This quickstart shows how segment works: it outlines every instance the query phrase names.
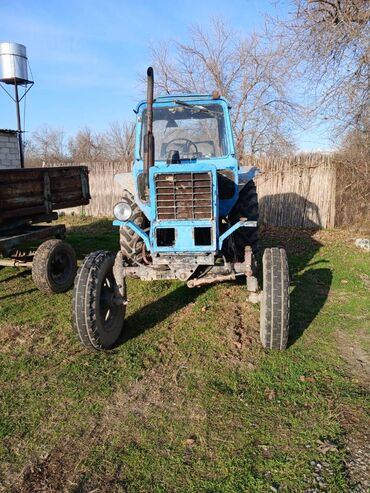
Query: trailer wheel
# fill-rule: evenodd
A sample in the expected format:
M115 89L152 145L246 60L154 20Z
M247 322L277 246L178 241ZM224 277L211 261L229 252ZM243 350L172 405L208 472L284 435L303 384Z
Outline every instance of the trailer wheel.
M71 245L61 240L56 239L52 239L44 242L39 246L33 258L32 267L32 278L39 290L49 293L61 293L66 291L71 288L76 274L77 266L76 254Z
M124 300L117 295L117 287L113 272L115 256L111 251L96 251L87 256L79 269L75 279L73 295L73 316L72 323L82 344L89 349L102 350L109 350L115 345L121 334L124 325L125 311Z
M286 349L288 339L289 327L289 276L287 258L285 250L281 248L270 248L265 250L262 261L263 271L263 289L261 301L260 324L260 336L262 344L266 349L278 350L282 350Z
M229 219L232 225L238 222L242 217L252 221L258 221L259 216L256 186L253 180L250 180L240 192L238 200L229 214ZM243 261L245 248L247 245L251 246L255 259L258 252L258 225L256 228L244 227L238 229L231 235L231 239L234 243L236 256L238 261Z
M134 232L131 228L122 226L120 228L120 249L128 264L130 265L134 265L138 263L144 263L143 254L145 246L141 237ZM123 189L122 200L130 204L132 211L132 216L130 220L137 224L140 228L145 229L148 225L148 220L135 201L133 194L127 190Z

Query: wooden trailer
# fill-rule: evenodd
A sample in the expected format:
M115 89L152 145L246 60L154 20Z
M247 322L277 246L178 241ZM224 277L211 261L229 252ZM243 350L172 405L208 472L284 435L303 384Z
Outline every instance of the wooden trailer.
M57 210L88 204L90 199L87 167L81 166L72 166L68 167L11 169L0 170L0 266L32 267L32 276L39 289L48 292L63 292L69 289L73 283L77 268L76 255L73 248L64 241L66 229L64 225L51 225L58 217ZM41 245L33 252L28 245L41 240Z

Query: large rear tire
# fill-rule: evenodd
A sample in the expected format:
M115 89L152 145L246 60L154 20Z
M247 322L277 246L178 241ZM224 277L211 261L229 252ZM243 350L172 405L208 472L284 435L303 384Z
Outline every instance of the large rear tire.
M82 344L89 349L102 350L108 350L115 346L123 330L125 314L125 303L117 295L116 282L113 273L113 267L116 255L108 251L97 251L88 255L84 260L76 275L73 294L73 326Z
M39 290L48 293L60 293L65 292L71 288L77 271L77 265L76 254L71 245L61 240L56 239L52 239L44 242L39 246L33 258L32 267L32 278Z
M131 228L122 226L120 228L120 249L128 265L134 265L143 263L143 254L145 250L145 246L141 237L134 232ZM142 229L146 229L148 225L148 220L135 201L133 194L127 190L123 190L122 200L130 204L132 211L131 221L138 225Z
M289 310L290 306L289 299L289 276L287 258L285 250L281 248L270 248L265 250L262 261L263 271L263 287L260 312L260 336L263 347L267 349L278 350L285 350L287 346L289 331Z
M232 225L233 225L243 218L253 221L258 221L259 214L258 209L258 202L256 186L253 180L250 180L240 192L238 200L229 214L229 219ZM244 257L245 247L249 245L252 249L255 259L258 252L258 225L256 228L244 227L239 228L231 236L231 240L234 244L234 248L237 261L243 261Z

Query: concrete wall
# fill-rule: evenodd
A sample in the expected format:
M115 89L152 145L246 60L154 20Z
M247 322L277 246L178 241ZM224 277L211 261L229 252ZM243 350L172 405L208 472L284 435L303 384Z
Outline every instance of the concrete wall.
M20 166L20 160L18 144L18 137L16 133L8 132L2 132L0 129L0 169L19 168Z

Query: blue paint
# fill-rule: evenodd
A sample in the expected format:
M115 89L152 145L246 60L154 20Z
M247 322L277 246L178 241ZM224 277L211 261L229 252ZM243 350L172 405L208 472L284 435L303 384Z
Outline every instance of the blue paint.
M241 227L251 226L242 221L236 224L219 236L219 227L220 219L227 216L238 199L239 191L257 172L257 168L252 168L246 171L240 169L235 154L233 135L229 111L230 105L225 98L214 99L208 95L165 95L155 99L153 108L169 108L180 105L175 101L199 105L219 104L224 114L226 151L225 156L208 158L202 156L195 159L182 159L181 164L168 164L163 160L156 160L154 166L149 169L149 202L145 202L140 198L138 182L140 176L143 172L144 164L141 155L141 145L143 126L143 113L146 108L146 101L139 103L136 109L137 120L135 140L135 159L133 167L134 187L135 200L146 216L150 223L149 235L132 222L114 221L113 225L130 227L134 231L142 238L148 250L152 253L202 253L207 252L216 254L221 251L223 243L228 236ZM164 173L189 173L205 172L211 174L212 182L212 218L208 220L158 220L155 187L155 176ZM219 199L218 188L217 171L227 170L233 173L234 193L229 199ZM157 232L158 228L174 228L175 236L173 246L157 246ZM194 236L195 227L205 227L211 229L211 240L210 245L195 245Z
M150 169L149 176L149 180L152 185L150 188L151 218L150 237L151 251L155 253L174 252L174 253L195 252L217 252L218 223L218 206L217 171L216 167L210 162L203 162L175 165L168 165L161 167L154 166ZM157 206L154 183L156 175L180 172L205 172L211 174L212 188L212 220L204 221L165 220L157 220ZM168 247L158 246L156 242L156 230L160 227L175 228L175 245ZM194 227L210 227L212 231L211 237L213 242L207 246L198 246L194 244Z
M256 227L257 225L257 221L239 221L232 226L222 234L219 238L218 248L221 251L223 244L224 240L238 229L241 227Z
M116 226L121 227L121 226L128 227L131 229L140 236L143 240L147 249L150 250L151 248L149 238L147 234L135 223L131 221L126 221L114 220L112 225Z
M215 222L205 221L199 221L195 222L191 221L169 221L167 222L161 221L160 224L155 223L151 229L151 235L150 239L153 253L182 253L215 252L217 251L217 234L215 226ZM173 246L157 246L156 241L156 229L164 227L162 228L175 228L175 242ZM202 245L194 245L194 227L207 227L211 228L212 232L211 236L212 240L211 244L206 246Z
M198 171L203 164L207 165L212 164L218 170L229 170L233 171L235 180L235 192L232 198L223 200L219 200L219 215L225 218L237 201L238 195L239 166L236 158L232 127L229 113L230 103L224 98L214 99L208 95L167 95L156 98L152 108L174 107L179 105L174 101L177 100L191 104L204 105L217 103L221 105L224 113L225 129L228 153L224 156L191 160L182 160L182 162L174 172L186 172L189 166L195 164ZM142 117L143 113L146 108L146 101L141 101L136 108L137 119L135 139L135 147L133 171L134 181L136 184L140 174L143 173L144 164L140 153L142 134ZM153 212L147 203L143 202L138 195L137 187L135 187L135 199L150 222L153 217ZM168 169L166 162L156 160L154 168L163 168Z

